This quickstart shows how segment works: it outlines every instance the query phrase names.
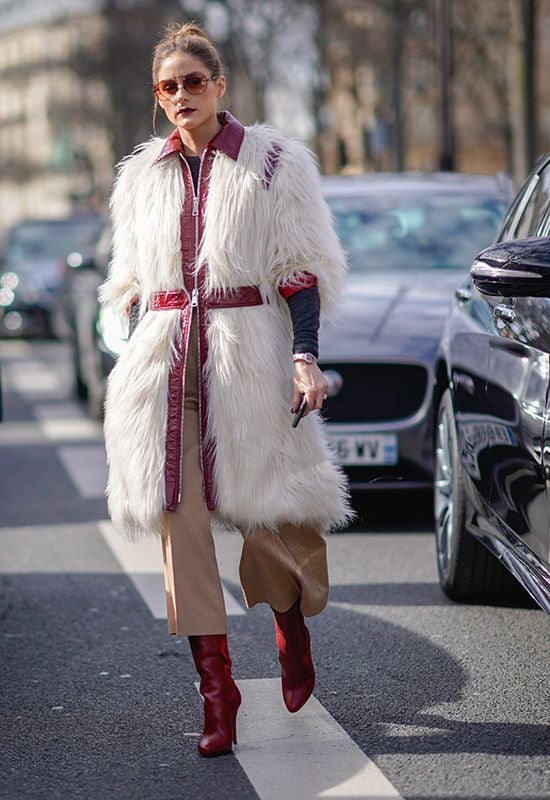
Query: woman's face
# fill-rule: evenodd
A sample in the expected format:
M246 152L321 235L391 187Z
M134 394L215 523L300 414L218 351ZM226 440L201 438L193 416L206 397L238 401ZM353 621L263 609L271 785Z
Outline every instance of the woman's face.
M174 78L179 85L179 91L170 99L157 94L160 107L164 110L169 121L180 129L191 132L206 124L210 124L217 114L218 101L225 93L226 84L223 76L218 77L215 81L208 81L205 92L201 94L190 94L182 85L181 77L194 73L200 73L209 79L212 73L203 62L186 53L175 53L162 61L157 76L157 82Z

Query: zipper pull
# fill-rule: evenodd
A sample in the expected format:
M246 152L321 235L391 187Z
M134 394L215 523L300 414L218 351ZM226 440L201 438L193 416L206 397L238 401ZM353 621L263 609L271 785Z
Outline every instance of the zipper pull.
M193 208L192 215L194 216L198 216L199 210L199 200L198 196L195 196L193 200Z
M198 306L198 290L197 288L193 288L191 298L191 307L194 308Z

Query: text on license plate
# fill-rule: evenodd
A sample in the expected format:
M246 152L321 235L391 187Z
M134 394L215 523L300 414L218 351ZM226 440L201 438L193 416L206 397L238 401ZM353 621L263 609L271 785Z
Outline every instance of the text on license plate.
M342 435L338 433L329 433L329 442L339 463L343 465L392 465L398 462L398 451L397 434L352 434Z

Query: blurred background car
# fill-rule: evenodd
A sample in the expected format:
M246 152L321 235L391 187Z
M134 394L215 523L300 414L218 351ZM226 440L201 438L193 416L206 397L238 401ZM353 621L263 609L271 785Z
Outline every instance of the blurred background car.
M338 234L349 257L350 270L343 309L337 324L322 324L320 344L320 365L330 384L324 410L330 440L354 490L431 488L433 469L432 428L432 396L435 360L444 323L449 313L453 289L462 282L474 255L491 242L513 193L511 182L503 175L492 177L450 173L418 174L400 173L324 179L325 196L333 214Z
M90 417L101 420L107 377L126 343L128 333L127 324L111 311L102 309L98 304L97 291L106 276L111 253L111 227L105 224L92 256L77 260L72 268L67 269L58 291L58 303L62 312L64 335L70 346L74 394L85 403Z
M478 256L465 283L457 291L445 326L436 364L435 409L435 528L440 586L451 599L467 602L515 603L522 600L523 588L550 613L550 505L548 491L550 484L549 384L550 380L550 165L550 152L541 160L518 193L500 229L496 243Z
M0 334L4 336L58 336L64 332L58 316L57 293L68 269L82 259L88 258L94 251L104 223L98 215L83 214L60 219L26 220L14 226L9 233L0 264L0 306L3 312L0 318Z

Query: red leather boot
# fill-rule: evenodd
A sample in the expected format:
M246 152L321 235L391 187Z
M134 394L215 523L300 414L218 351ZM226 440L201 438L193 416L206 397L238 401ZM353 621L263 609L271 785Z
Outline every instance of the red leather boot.
M231 752L233 743L237 743L236 730L236 715L241 702L241 695L231 675L231 660L229 656L226 635L188 636L195 665L200 676L200 693L204 701L204 731L198 742L199 754L206 757L218 756Z
M287 708L291 713L297 712L307 701L312 694L315 682L315 674L310 647L310 636L300 609L299 599L287 612L279 612L273 609L282 680L282 692L284 701Z

